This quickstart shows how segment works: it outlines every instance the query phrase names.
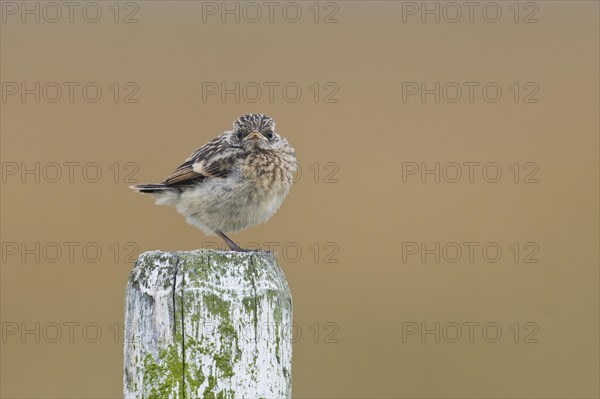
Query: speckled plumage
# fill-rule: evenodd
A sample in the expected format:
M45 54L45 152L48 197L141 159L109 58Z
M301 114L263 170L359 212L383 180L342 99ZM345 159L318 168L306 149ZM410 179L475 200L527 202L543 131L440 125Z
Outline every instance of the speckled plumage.
M237 231L267 221L278 209L289 192L297 166L294 150L288 142L274 131L275 125L271 118L262 114L248 114L240 117L234 124L234 129L226 132L212 140L192 153L175 171L160 184L144 184L131 187L139 192L153 194L156 198L156 203L160 205L172 205L186 218L187 222L197 227L209 235L219 234L233 250L242 250L223 233Z

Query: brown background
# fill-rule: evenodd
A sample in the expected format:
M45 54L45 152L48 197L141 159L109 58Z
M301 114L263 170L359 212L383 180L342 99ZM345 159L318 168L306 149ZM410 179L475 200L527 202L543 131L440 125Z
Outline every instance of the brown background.
M9 398L116 398L122 395L122 337L114 337L115 326L122 326L124 290L131 263L127 256L149 250L188 250L220 242L187 225L178 214L128 190L126 162L133 162L139 168L133 177L140 182L159 182L193 150L227 128L242 113L259 112L274 116L279 131L295 146L303 173L279 213L266 224L232 235L239 243L278 241L279 257L294 296L294 319L303 334L293 346L294 397L599 397L598 320L598 86L599 11L598 2L537 2L536 24L521 21L535 9L523 6L516 24L510 2L500 2L502 20L491 24L482 17L480 2L471 24L465 15L456 23L404 15L402 2L337 2L337 23L322 23L335 6L321 5L320 23L314 23L313 2L300 3L304 15L298 23L288 23L277 7L273 22L252 23L203 15L201 2L138 1L137 23L114 23L111 3L99 3L104 14L98 23L86 23L77 7L72 24L65 15L57 24L10 16L1 25L1 80L7 83L98 82L104 95L97 103L85 102L77 89L71 104L66 92L58 103L10 95L1 105L2 160L5 169L22 162L29 168L67 162L98 162L104 175L96 184L83 180L80 166L70 183L65 166L58 182L8 175L2 185L1 317L3 325L1 353L1 396ZM474 182L438 183L413 176L402 182L402 163L469 162L498 162L504 174L498 183L488 183L477 173ZM434 82L498 82L504 93L497 103L486 102L476 88L474 101L433 101L433 97L402 99L402 82L423 82L433 87ZM248 97L202 100L202 83L295 82L303 88L302 98L293 104L276 91L273 103L265 95L255 104ZM481 243L472 264L465 257L455 263L411 256L402 262L402 242L461 243ZM436 344L434 335L402 337L402 327L414 322L433 329L436 322L462 325L462 338L451 344L455 331L449 328ZM114 102L109 86L114 82L138 84L137 103ZM538 164L537 183L513 183L510 164ZM510 85L536 83L538 103L524 103L525 90L515 103ZM12 242L35 249L36 242L47 249L36 263L34 255L8 254ZM481 245L496 241L504 252L496 264L481 258ZM495 343L486 342L480 328L487 323L499 323L503 336ZM86 260L80 250L87 242L102 248L102 258L95 263ZM538 245L537 263L523 263L527 241ZM327 81L337 84L336 104L324 102ZM40 333L10 335L7 328L34 328L39 323ZM316 81L323 90L316 104L309 88ZM50 242L63 246L64 254L55 262ZM480 322L470 343L465 322ZM509 246L518 241L522 249L517 263ZM65 242L79 243L70 261ZM110 166L117 162L121 171L116 183ZM522 342L534 326L536 343ZM86 323L102 328L95 344L96 329L81 330ZM73 342L69 342L67 323L75 323ZM322 173L316 179L310 166L318 162ZM519 322L518 344L510 326ZM136 9L119 3L124 15ZM333 167L335 182L324 181ZM61 326L61 336L55 341L56 325ZM114 242L121 248L115 262ZM303 254L295 261L298 246Z

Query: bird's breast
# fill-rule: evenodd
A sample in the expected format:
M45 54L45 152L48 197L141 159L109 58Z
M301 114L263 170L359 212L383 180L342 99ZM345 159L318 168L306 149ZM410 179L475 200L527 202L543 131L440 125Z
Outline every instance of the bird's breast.
M289 190L297 167L295 159L293 155L270 152L264 152L254 153L247 157L241 166L241 174L243 179L247 182L253 185L259 190L264 190L265 194L272 191Z

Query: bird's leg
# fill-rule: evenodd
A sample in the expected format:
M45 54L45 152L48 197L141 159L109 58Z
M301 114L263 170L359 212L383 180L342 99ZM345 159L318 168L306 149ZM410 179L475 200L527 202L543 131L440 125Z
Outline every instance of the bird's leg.
M222 232L220 231L216 231L216 234L220 236L226 243L230 248L232 251L241 252L247 252L249 251L240 247L232 240L228 237Z

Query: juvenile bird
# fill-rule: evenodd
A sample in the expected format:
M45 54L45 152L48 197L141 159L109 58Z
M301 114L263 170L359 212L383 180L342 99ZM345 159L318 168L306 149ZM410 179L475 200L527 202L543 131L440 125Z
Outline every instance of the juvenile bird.
M294 150L285 138L275 132L275 122L269 117L262 114L246 114L234 122L234 129L223 133L195 151L169 176L162 183L134 185L130 187L141 193L149 193L156 197L156 205L172 205L185 217L187 222L197 227L208 235L218 234L233 251L244 251L224 233L235 232L266 221L276 212L289 192L297 166Z

